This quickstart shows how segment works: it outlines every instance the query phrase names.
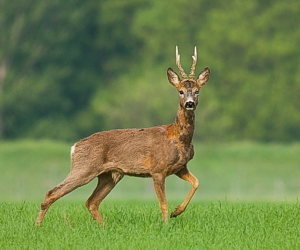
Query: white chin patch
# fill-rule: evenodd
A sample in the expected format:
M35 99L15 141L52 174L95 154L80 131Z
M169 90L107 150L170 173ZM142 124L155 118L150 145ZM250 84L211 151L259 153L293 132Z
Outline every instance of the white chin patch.
M190 110L188 111L194 110L194 108L186 108L186 110Z

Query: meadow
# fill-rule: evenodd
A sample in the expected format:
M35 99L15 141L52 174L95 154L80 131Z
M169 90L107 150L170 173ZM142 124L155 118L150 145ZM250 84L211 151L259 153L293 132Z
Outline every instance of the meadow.
M41 228L34 225L44 193L63 180L69 171L69 162L70 144L51 141L17 141L15 142L0 142L0 249L171 249L300 249L300 230L299 201L300 181L299 158L300 144L261 144L246 142L222 144L205 144L195 143L195 158L189 163L189 169L200 179L200 186L185 212L177 218L172 219L165 225L162 221L161 214L153 188L151 179L125 177L101 204L100 210L106 222L105 226L100 226L93 220L83 204L95 187L95 182L76 190L53 204L46 215ZM189 190L190 185L173 176L168 178L166 183L169 212L182 202Z
M186 212L176 218L172 219L165 225L162 221L161 215L156 202L126 201L128 202L107 202L101 206L101 211L106 222L105 226L99 226L90 216L82 203L59 202L50 209L41 227L34 226L34 222L39 206L33 202L13 203L0 202L1 215L0 220L0 249L300 249L300 232L299 203L255 203L207 202L192 202ZM171 202L171 208L178 203Z

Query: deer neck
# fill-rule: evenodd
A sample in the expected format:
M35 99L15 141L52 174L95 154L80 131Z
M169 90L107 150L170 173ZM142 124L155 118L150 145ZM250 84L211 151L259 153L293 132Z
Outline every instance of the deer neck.
M192 139L194 132L194 126L195 116L194 111L188 111L183 108L179 106L176 118L174 125L176 133L180 142L187 146L189 146L192 140Z

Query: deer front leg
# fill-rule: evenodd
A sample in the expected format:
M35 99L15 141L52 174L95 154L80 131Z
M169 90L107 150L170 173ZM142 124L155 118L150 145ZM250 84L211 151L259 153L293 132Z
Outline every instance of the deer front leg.
M194 194L197 189L199 185L199 182L197 178L185 167L176 174L178 177L184 180L189 182L192 186L192 187L189 193L183 203L175 208L175 210L171 213L171 217L176 217L185 211L186 208Z
M154 186L159 203L162 214L163 219L166 224L168 220L168 206L166 198L165 189L165 176L164 176L161 174L154 174L152 177L154 182Z

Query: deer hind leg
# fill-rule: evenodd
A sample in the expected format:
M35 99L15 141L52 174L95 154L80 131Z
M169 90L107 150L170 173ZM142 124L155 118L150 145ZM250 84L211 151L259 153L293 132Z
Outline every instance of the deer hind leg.
M116 171L111 171L113 172L108 172L104 173L99 176L98 177L98 182L97 186L85 204L87 208L91 214L94 220L96 220L99 224L103 224L105 222L104 221L99 211L99 206L102 201L106 197L119 181L123 178L123 174L120 173Z
M176 207L174 211L171 213L171 217L175 217L179 215L184 212L191 199L193 196L199 185L199 181L186 167L176 174L178 177L184 180L189 182L192 186L192 187L189 193L183 203Z
M89 172L85 172L71 171L68 175L65 180L52 189L47 192L44 199L43 203L41 205L41 209L37 218L36 223L39 226L42 222L45 215L50 206L57 200L75 189L88 183L97 176L96 174L92 174Z
M162 214L163 219L166 224L168 220L168 206L166 198L165 189L165 176L164 176L160 174L156 174L152 176L154 182L154 186L159 203Z

